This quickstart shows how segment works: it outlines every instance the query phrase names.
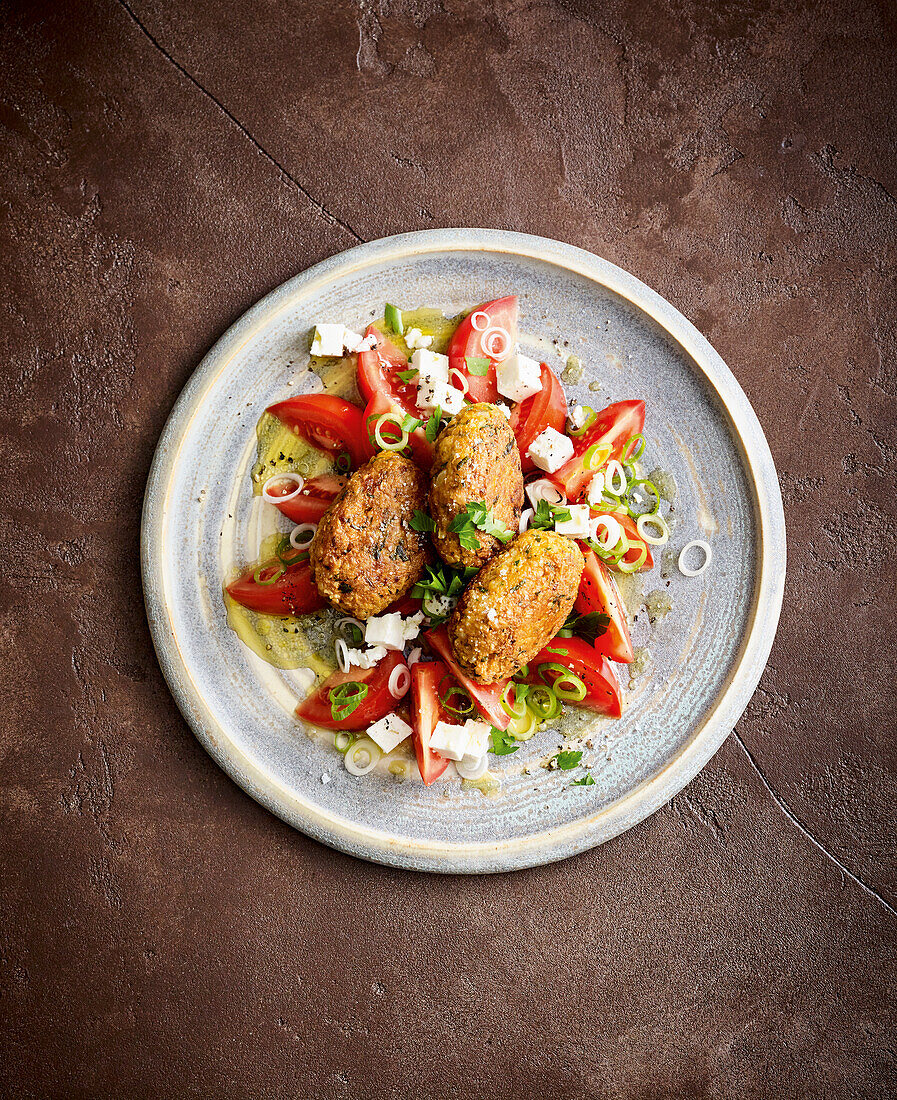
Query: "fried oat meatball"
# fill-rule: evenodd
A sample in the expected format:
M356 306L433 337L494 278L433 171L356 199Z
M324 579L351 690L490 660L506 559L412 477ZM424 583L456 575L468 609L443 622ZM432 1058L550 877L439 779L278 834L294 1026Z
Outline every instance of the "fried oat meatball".
M346 613L361 619L376 615L405 593L421 576L427 556L426 536L411 529L410 522L415 511L426 507L427 480L425 474L408 459L394 452L384 452L377 455L353 474L320 521L310 548L311 573L321 595Z
M466 549L461 546L457 534L449 531L450 522L472 502L481 502L492 511L493 517L513 532L517 532L523 497L523 483L519 453L514 435L505 416L493 404L480 403L465 407L448 425L437 438L430 491L430 512L435 524L432 539L438 553L448 564L478 567L486 563L503 545L493 536L478 530L479 549Z
M527 530L499 553L475 576L463 594L448 622L448 636L458 663L466 673L478 682L488 684L511 677L555 636L568 616L575 600L584 566L583 554L574 541L549 530Z

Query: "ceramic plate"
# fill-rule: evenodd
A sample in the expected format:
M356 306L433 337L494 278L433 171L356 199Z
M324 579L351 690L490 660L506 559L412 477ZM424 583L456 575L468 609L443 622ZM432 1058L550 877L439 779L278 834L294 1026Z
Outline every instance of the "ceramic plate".
M785 575L785 532L780 492L768 444L742 389L712 347L680 313L630 274L582 250L547 239L499 231L438 230L373 241L319 264L268 295L231 328L201 363L176 404L159 444L147 486L142 525L142 568L149 621L162 669L183 713L206 750L251 796L299 830L346 853L397 866L447 872L495 872L537 865L587 849L633 826L669 800L712 756L742 714L767 660L779 616ZM507 293L520 295L522 346L560 371L568 354L575 353L587 368L578 385L566 386L568 397L596 406L635 396L647 401L647 462L672 472L678 487L671 548L702 537L713 545L712 566L695 579L658 566L644 582L643 595L662 590L673 609L652 624L643 609L634 625L634 642L651 648L651 664L629 689L622 721L597 721L584 758L592 763L593 787L570 787L571 773L544 770L538 763L560 740L544 730L512 756L493 759L505 772L499 794L488 797L454 783L397 782L390 774L352 778L333 749L305 737L292 714L298 691L295 674L274 669L251 653L226 626L221 590L226 570L245 560L253 539L248 471L254 458L254 425L268 403L316 384L308 370L309 331L317 321L341 321L358 331L390 301L407 307L437 306L449 314Z

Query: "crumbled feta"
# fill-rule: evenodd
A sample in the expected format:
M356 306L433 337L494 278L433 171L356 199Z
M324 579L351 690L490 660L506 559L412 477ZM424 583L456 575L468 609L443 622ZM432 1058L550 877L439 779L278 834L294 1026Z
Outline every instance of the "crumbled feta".
M541 376L541 368L539 362L514 351L504 362L497 363L496 370L497 389L499 393L515 402L522 401L538 392L542 389Z
M403 632L403 636L406 641L414 640L418 636L424 617L422 610L403 620L402 628Z
M489 723L468 719L465 723L464 729L468 732L469 739L465 755L470 755L476 757L482 757L488 750L491 727Z
M411 360L411 364L418 372L418 376L421 380L425 378L446 383L448 382L449 361L447 356L424 349L414 351Z
M357 351L360 344L363 342L364 338L361 334L354 332L344 327L343 340L343 346L346 351L353 352Z
M389 650L401 650L404 646L405 640L401 613L396 612L369 618L365 625L365 641L367 645L382 646Z
M409 349L425 349L429 348L433 341L433 335L424 335L419 328L412 328L405 334L404 338L406 345Z
M351 666L365 669L371 668L386 656L387 650L383 645L378 645L366 650L346 648L345 655L347 663Z
M512 411L510 407L502 403L496 402L495 405L504 416L509 420L511 419Z
M559 534L574 538L588 538L590 533L590 507L586 505L567 505L571 518L567 520L559 520L555 522L555 531Z
M568 417L569 423L572 429L577 430L582 429L588 418L589 414L585 407L581 406L574 406L570 411Z
M552 427L547 427L536 438L530 446L526 455L531 458L535 465L546 472L553 473L573 456L574 448L572 441Z
M315 327L311 350L311 355L322 356L341 357L343 353L345 326L341 324L330 324L324 323Z
M605 477L603 472L597 472L589 483L587 491L587 499L590 505L597 506L603 504L603 496L605 485Z
M322 773L321 780L322 784L328 784L331 780L330 775L326 773Z
M465 726L454 725L440 721L436 725L430 737L430 748L445 758L457 761L461 760L465 754L471 738L470 733Z
M431 411L439 407L445 414L454 415L461 411L464 405L464 398L462 392L454 387L437 379L421 378L418 384L418 408L425 411Z
M348 349L357 352L371 350L377 345L377 339L376 335L372 334L361 339L359 343L353 348Z
M385 753L392 752L398 745L412 735L412 728L400 717L394 713L391 713L368 727L367 734Z
M433 617L437 617L446 615L453 609L457 602L457 598L445 595L439 596L430 596L427 600L427 605L430 609Z

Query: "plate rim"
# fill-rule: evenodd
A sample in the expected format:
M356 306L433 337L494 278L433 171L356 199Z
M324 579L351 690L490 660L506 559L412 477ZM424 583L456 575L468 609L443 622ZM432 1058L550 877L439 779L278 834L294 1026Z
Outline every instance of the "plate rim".
M786 569L786 536L782 497L772 455L758 418L732 371L697 328L666 300L626 270L579 247L539 236L495 229L447 228L394 235L361 244L317 263L270 291L230 325L195 368L174 404L159 439L148 476L141 519L140 554L145 607L155 651L170 691L197 739L216 762L250 796L299 831L348 854L393 867L451 873L490 873L539 866L590 849L633 827L674 797L709 761L733 729L755 691L769 656L782 608ZM730 675L698 730L663 768L596 813L553 828L499 843L446 843L394 836L324 811L300 797L233 744L206 705L177 644L167 608L164 577L165 501L175 471L179 451L192 418L207 392L245 342L314 285L356 272L368 264L433 252L494 252L551 263L589 279L623 298L651 318L682 348L717 394L736 432L735 439L747 468L756 513L758 550L753 615Z

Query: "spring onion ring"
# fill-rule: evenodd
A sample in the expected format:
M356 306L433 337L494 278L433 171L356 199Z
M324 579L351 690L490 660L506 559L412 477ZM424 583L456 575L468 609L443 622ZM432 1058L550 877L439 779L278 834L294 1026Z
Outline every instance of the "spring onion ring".
M280 561L274 562L269 561L258 567L253 574L254 583L264 586L272 585L284 575L286 571L285 566ZM262 574L272 568L276 571L269 577L262 579Z
M338 454L335 464L338 473L343 474L348 473L351 468L352 460L351 455L345 451Z
M612 516L606 515L600 515L592 521L591 525L595 532L593 537L603 551L613 551L623 536L623 531L619 521ZM598 533L601 527L605 528L603 537Z
M348 642L355 646L359 646L364 640L364 624L356 619L348 616L340 619L336 622L336 629L341 632Z
M627 562L624 557L619 559L615 564L618 571L628 575L637 572L646 561L648 552L647 547L644 543L630 543L628 548L639 547L639 554L635 561L631 562Z
M524 718L526 715L526 699L527 691L523 685L517 685L513 683L509 683L505 689L501 697L500 702L502 709L512 718ZM514 705L512 706L509 701L509 696L513 689L514 693Z
M521 511L518 530L521 534L527 530L531 520L535 514L533 508L528 508Z
M709 565L712 559L712 548L705 540L694 540L685 545L680 553L678 560L678 568L686 577L694 577L699 575L704 572ZM698 548L704 552L704 562L696 569L692 569L684 565L684 559L687 554L693 548Z
M545 685L533 685L527 695L527 705L539 720L549 720L557 716L561 709L561 703L553 690Z
M350 666L348 655L348 649L346 641L342 638L337 638L335 645L335 649L339 670L343 673L348 673Z
M470 318L472 327L475 331L482 332L488 328L490 323L490 316L483 311L474 311Z
M593 423L598 415L596 410L590 406L585 405L581 407L588 412L588 416L582 426L578 428L568 428L567 434L572 437L579 437L586 433Z
M309 548L312 542L317 529L317 523L306 522L298 525L293 528L290 534L289 539L290 545L297 550L304 550ZM308 535L307 540L304 536Z
M637 487L641 486L648 490L654 497L654 502L653 507L641 514L651 515L655 515L659 513L661 499L659 491L651 481L646 479L635 479L630 484L630 503L634 502L631 493Z
M528 707L526 716L522 718L513 718L509 724L507 729L514 739L520 741L526 741L533 737L537 729L538 721L535 714Z
M503 327L495 326L483 331L479 341L484 354L490 358L501 360L507 357L510 350L511 340L510 334Z
M401 450L408 444L409 436L403 425L404 418L393 412L387 412L380 415L375 421L373 434L374 440L381 450ZM394 427L400 434L400 438L388 440L383 437L381 430L384 424Z
M638 433L627 440L622 449L622 455L625 456L625 461L629 463L633 463L639 460L645 451L646 445L646 440L642 434ZM630 454L629 451L630 446L638 440L638 446L634 453Z
M543 663L539 667L538 673L547 684L546 672L558 672L558 677L550 686L556 697L563 701L578 702L585 698L587 691L584 681L577 675L560 663Z
M378 746L368 738L362 737L351 745L345 753L344 759L346 770L355 776L362 776L373 770L379 761L382 753Z
M467 377L457 368L452 367L449 372L449 383L453 386L461 391L464 396L469 392L469 383Z
M639 516L636 522L637 531L645 542L652 545L663 545L670 539L670 530L663 516L659 514L646 513ZM648 531L653 526L660 531L660 537L652 536Z
M440 701L444 709L455 715L463 717L469 716L476 713L476 709L473 701L464 689L457 685L454 685L447 690L444 695L440 695ZM457 696L461 696L461 702L459 706L450 701Z
M455 763L455 767L458 774L461 778L471 781L478 779L487 771L488 765L487 755L475 759L473 764L465 764L464 760Z
M402 698L409 691L411 680L410 673L406 665L397 665L392 671L389 678L388 685L388 689L393 698L397 700Z
M607 443L596 443L589 447L583 456L583 468L588 471L597 470L606 462L612 450L612 445Z
M537 508L540 500L544 500L551 505L558 506L566 503L566 499L563 493L547 479L541 478L530 482L526 487L526 494L533 508Z
M302 490L304 486L304 477L292 471L285 471L273 475L266 480L262 488L262 496L264 500L276 504L294 499ZM272 495L271 486L275 483L284 481L293 483L294 488L285 494Z
M356 738L356 734L346 731L338 731L334 737L334 746L337 751L344 754L354 742Z
M605 472L605 479L606 489L610 494L623 498L627 491L627 479L626 474L618 460L614 459L607 464L607 468ZM619 479L615 482L615 478Z

